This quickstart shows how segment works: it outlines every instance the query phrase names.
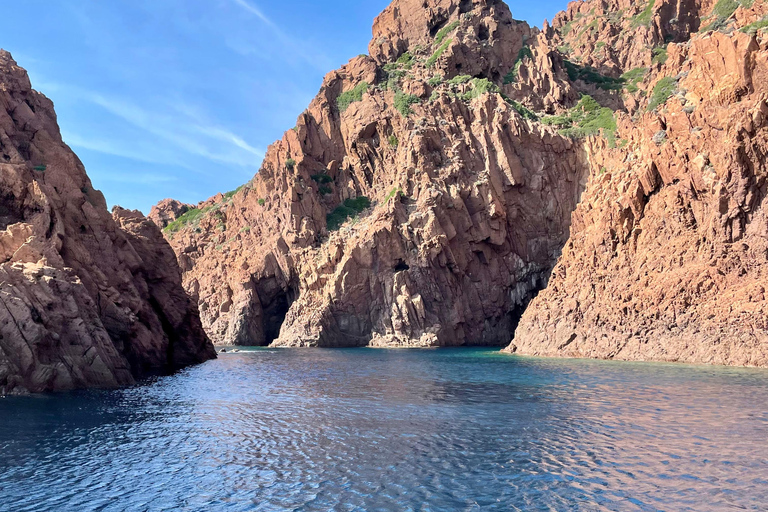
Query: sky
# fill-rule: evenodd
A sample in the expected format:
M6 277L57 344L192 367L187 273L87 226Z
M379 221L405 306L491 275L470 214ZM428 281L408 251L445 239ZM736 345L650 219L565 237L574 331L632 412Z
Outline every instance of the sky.
M95 187L103 191L110 207L116 204L148 213L153 204L169 196L191 204L234 189L251 179L260 167L266 148L290 128L318 91L324 75L367 50L373 18L387 6L390 0L299 0L285 1L263 0L0 0L3 24L0 46L12 53L16 61L29 72L33 87L53 100L64 140L80 156ZM565 0L544 0L534 3L510 0L513 16L538 26L568 4Z

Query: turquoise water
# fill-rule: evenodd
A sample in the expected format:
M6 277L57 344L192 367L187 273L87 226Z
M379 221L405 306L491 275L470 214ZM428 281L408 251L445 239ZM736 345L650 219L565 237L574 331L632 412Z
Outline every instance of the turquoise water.
M0 511L300 511L481 510L677 511L768 510L768 372L759 370L519 358L485 350L388 351L360 350L259 350L223 355L219 360L129 389L0 400Z

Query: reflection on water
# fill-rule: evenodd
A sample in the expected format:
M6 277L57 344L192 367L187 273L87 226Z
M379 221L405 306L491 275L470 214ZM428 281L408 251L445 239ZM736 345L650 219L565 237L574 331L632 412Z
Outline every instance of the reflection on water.
M129 390L84 392L60 396L0 399L0 511L136 511L411 510L516 510L659 511L768 510L768 372L759 370L515 358L487 350L388 351L360 350L258 350L225 355L218 360Z

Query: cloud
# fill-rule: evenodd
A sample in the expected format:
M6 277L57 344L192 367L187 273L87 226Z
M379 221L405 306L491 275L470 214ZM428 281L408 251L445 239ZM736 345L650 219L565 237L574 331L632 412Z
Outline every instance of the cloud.
M245 0L232 0L233 3L255 16L271 29L275 36L282 45L279 46L287 50L286 55L292 59L300 60L311 65L311 66L324 73L331 68L331 61L326 55L318 51L317 47L309 44L289 35L285 32L259 9L255 6ZM229 47L242 55L247 55L254 54L258 55L263 54L263 52L242 41L232 40L229 36L227 43Z
M265 152L250 145L241 137L222 127L209 123L203 123L199 117L186 115L175 115L165 112L148 110L121 98L109 97L95 93L84 93L82 99L96 105L140 130L156 137L155 144L168 143L190 156L201 157L217 163L249 168L248 175L261 163ZM101 149L116 155L120 150L102 142ZM165 107L170 106L170 102L161 102ZM143 159L138 155L137 160ZM99 150L94 147L88 149ZM191 167L187 164L182 166Z
M240 6L249 12L255 15L266 24L271 27L277 29L277 28L273 22L257 8L244 0L233 0L234 3Z

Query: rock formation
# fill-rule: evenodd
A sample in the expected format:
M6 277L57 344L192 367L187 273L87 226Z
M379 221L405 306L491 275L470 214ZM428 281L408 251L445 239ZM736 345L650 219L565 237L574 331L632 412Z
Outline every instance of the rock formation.
M136 213L117 209L111 217L102 194L93 188L80 161L62 140L51 101L31 88L28 76L6 52L0 52L0 231L0 394L65 390L83 387L109 387L131 384L138 377L167 372L214 357L216 353L202 329L195 304L184 293L174 255L158 228Z
M396 0L375 20L369 52L326 76L320 92L292 129L270 148L257 177L233 195L218 196L183 215L164 230L184 271L184 286L199 303L205 329L219 343L292 346L428 346L508 344L517 353L768 365L765 312L766 234L765 197L766 77L765 2L668 1L593 0L573 3L541 31L513 19L505 3L494 0Z
M193 206L173 199L165 199L152 207L150 214L146 217L156 224L159 228L163 229L193 208Z
M651 112L642 102L633 119L622 113L617 136L627 142L614 150L594 140L585 145L594 169L583 199L573 216L572 235L545 291L540 294L525 313L510 350L525 354L671 361L758 366L768 366L768 212L766 194L768 170L768 54L765 36L744 33L726 25L723 30L696 34L688 41L666 47L667 62L656 62L645 80L651 101L666 86L663 101ZM768 10L765 3L755 2L749 10L740 7L734 15L762 9L746 20L764 19Z

